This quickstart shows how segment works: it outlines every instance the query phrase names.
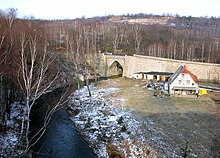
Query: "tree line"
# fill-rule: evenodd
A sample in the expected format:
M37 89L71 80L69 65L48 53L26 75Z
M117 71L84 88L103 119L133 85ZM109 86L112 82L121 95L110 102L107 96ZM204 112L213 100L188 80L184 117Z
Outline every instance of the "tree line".
M112 20L115 16L109 16L106 18L98 17L87 19L65 20L49 21L45 22L45 27L52 27L56 28L56 35L62 36L61 47L65 50L69 48L66 44L68 40L70 30L77 32L89 40L91 46L95 46L95 50L88 51L87 47L86 43L81 43L81 47L87 50L87 52L99 51L103 52L122 53L130 55L135 54L139 54L174 59L212 63L220 63L220 50L219 46L220 42L220 19L212 17L211 18L203 17L181 17L177 15L172 17L166 16L141 15L137 14L137 16L133 15L119 16L117 21ZM154 21L159 21L158 23L155 22L152 24L143 23L144 19L150 19ZM139 22L129 22L129 20L134 20L135 17L138 17ZM161 19L166 19L166 24L160 24Z

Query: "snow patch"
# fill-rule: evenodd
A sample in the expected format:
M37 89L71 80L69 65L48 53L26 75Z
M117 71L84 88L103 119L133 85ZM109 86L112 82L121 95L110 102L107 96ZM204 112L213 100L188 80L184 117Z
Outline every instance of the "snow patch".
M111 157L111 151L116 148L123 156L133 158L140 157L157 157L157 153L152 149L146 145L144 137L142 137L141 124L136 120L132 117L131 113L125 110L123 106L126 101L127 100L123 98L117 99L113 97L119 90L118 88L113 88L99 89L93 85L91 85L90 88L92 96L88 97L87 87L83 87L82 89L78 90L71 96L69 105L71 110L68 112L74 114L77 110L77 114L72 115L71 119L74 123L77 130L83 135L85 139L90 145L96 154L100 157ZM149 153L143 152L148 148Z
M23 105L22 105L17 102L13 102L15 103L11 104L11 110L10 119L8 120L7 121L6 125L8 130L7 130L5 134L0 135L0 155L3 157L16 157L16 155L18 155L20 151L15 149L18 144L18 129L19 125L17 120L19 120L23 117L21 117L22 113Z

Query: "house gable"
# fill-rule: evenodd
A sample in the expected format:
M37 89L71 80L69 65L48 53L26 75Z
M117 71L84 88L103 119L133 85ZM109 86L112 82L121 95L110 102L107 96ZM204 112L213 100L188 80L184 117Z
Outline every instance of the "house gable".
M169 93L174 93L173 91L177 90L178 92L178 90L183 91L195 91L197 92L199 88L198 87L198 81L197 77L184 67L182 66L179 67L179 68L173 75L169 81Z
M196 76L184 67L181 72L183 74L189 74L192 79L193 79L195 83L199 83L198 82L197 76Z
M172 85L178 87L197 87L198 85L196 81L195 83L195 81L191 76L189 73L180 73L171 84Z

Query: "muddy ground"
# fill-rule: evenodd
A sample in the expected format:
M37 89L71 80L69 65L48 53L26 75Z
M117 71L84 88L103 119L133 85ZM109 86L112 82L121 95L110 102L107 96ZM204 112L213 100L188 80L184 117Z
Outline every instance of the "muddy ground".
M157 151L161 157L173 158L180 157L196 157L203 158L211 157L216 158L220 157L220 93L216 92L210 92L206 95L202 96L198 98L194 97L168 97L162 98L153 96L154 92L147 89L143 81L133 80L122 78L114 79L102 81L97 86L100 88L113 87L120 88L119 92L111 95L116 98L123 98L125 101L124 106L127 110L132 111L133 116L140 122L142 123L142 128L144 135L148 142L146 142Z

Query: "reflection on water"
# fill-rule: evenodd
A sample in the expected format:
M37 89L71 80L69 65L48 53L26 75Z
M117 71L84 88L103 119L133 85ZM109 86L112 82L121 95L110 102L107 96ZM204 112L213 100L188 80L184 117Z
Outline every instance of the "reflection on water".
M73 124L73 123L69 118L67 114L65 109L63 108L55 113L51 120L51 122L46 132L39 142L37 144L34 149L34 153L33 157L36 158L88 158L94 158L98 157L94 155L88 145L80 136L75 130Z

